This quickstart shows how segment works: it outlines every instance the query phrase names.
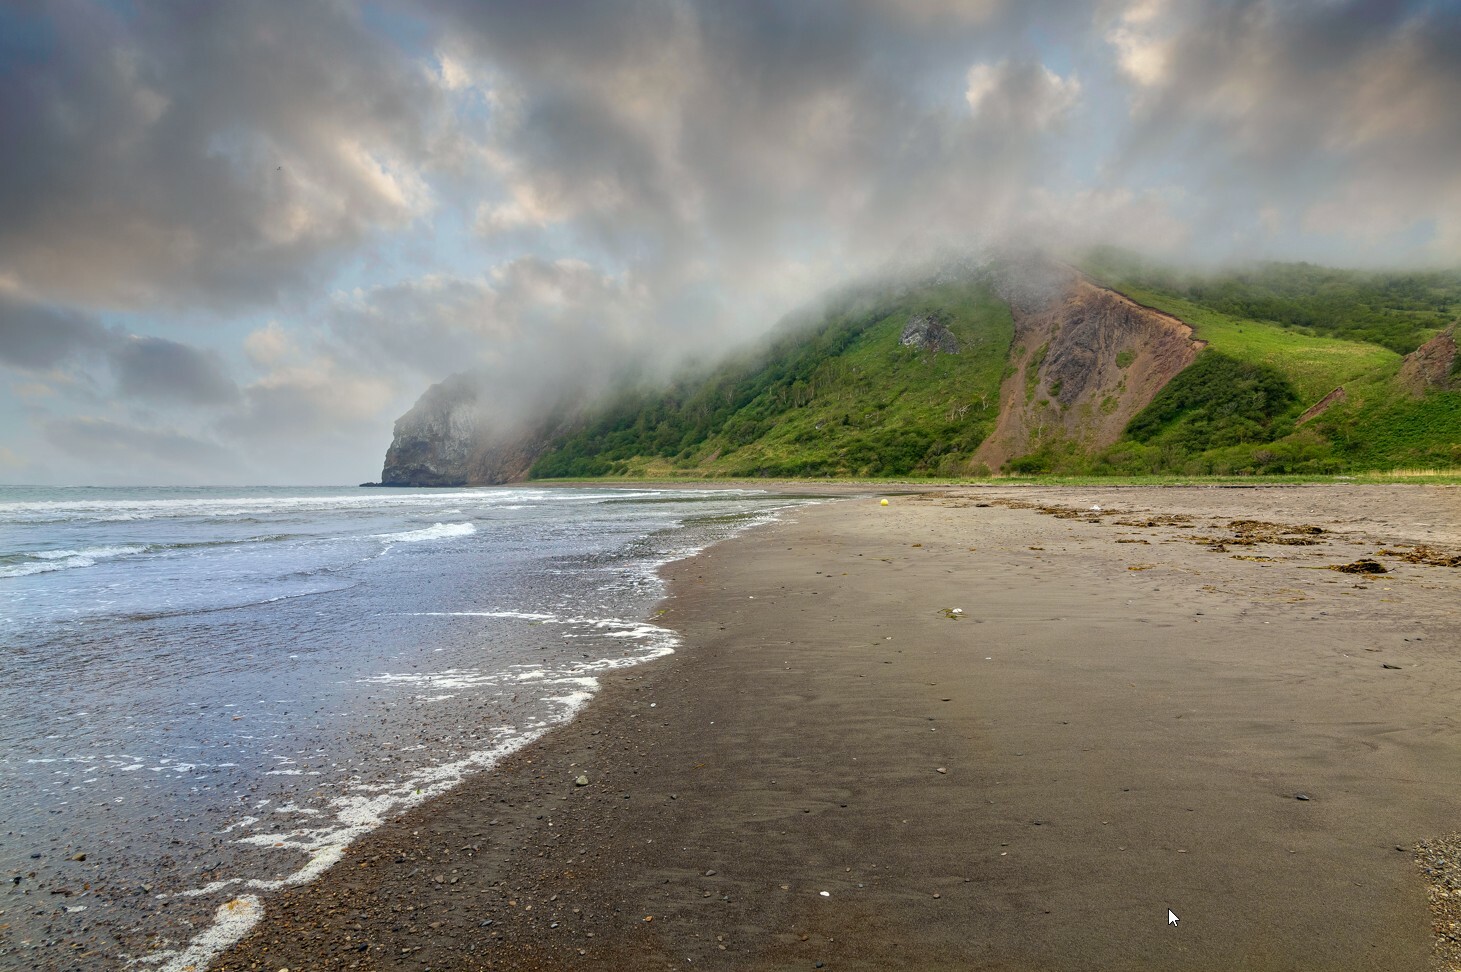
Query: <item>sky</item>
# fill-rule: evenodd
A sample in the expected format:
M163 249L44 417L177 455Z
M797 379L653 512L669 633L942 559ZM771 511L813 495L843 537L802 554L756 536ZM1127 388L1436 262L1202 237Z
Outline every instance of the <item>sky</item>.
M185 2L181 0L0 0L0 482L52 484L347 484L377 478L394 422L430 384L462 370L481 376L490 413L508 425L571 388L597 388L625 365L664 370L750 340L824 289L923 252L1014 243L1070 248L1103 241L1182 261L1294 259L1353 266L1459 266L1461 255L1461 3L1315 0L734 0L490 0Z

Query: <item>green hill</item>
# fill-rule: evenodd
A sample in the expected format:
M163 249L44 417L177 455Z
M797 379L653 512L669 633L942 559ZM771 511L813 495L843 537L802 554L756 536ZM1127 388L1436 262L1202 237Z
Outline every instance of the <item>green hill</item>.
M685 472L725 476L954 475L992 428L998 412L1000 384L1014 331L1008 306L993 295L986 281L968 279L955 283L928 282L902 295L886 290L840 302L812 325L788 326L766 347L706 374L680 380L667 388L623 392L586 426L537 461L531 470L534 478ZM920 316L937 319L956 340L958 353L944 353L898 343L908 319Z
M1004 472L1070 474L1295 474L1461 466L1461 365L1452 324L1461 314L1461 272L1387 273L1337 270L1304 264L1268 264L1208 275L1184 272L1102 248L1069 266L1041 259L945 268L916 281L852 286L782 325L757 347L668 384L630 381L589 410L564 411L511 439L441 442L442 430L477 427L461 418L478 400L463 377L435 387L398 424L383 482L448 484L570 477L963 476Z
M1186 321L1209 347L1203 358L1217 354L1284 379L1295 398L1279 388L1267 403L1261 428L1246 428L1237 443L1221 431L1205 442L1188 421L1180 431L1157 413L1171 402L1154 402L1152 413L1137 417L1124 444L1097 457L1082 472L1286 473L1331 472L1414 467L1453 467L1461 463L1461 380L1423 389L1399 380L1404 359L1461 316L1461 271L1394 274L1329 269L1308 264L1265 264L1245 270L1205 276L1180 272L1107 249L1092 253L1083 266L1099 282ZM1301 427L1294 425L1304 411L1337 389L1343 389L1343 398ZM1203 377L1196 372L1173 381L1172 394ZM1222 405L1204 411L1221 422L1235 413Z

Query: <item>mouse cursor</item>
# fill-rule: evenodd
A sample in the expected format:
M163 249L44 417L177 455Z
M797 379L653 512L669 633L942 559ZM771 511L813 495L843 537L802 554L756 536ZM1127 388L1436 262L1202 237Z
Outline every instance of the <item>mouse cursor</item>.
M1169 925L1176 925L1180 919L1169 908L1168 912L1167 921Z

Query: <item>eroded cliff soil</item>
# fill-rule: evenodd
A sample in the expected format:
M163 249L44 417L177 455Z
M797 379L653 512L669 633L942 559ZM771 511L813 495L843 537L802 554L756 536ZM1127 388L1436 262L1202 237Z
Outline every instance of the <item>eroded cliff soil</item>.
M1421 395L1431 390L1461 389L1461 375L1457 374L1455 364L1458 352L1457 335L1457 325L1453 324L1406 357L1399 372L1399 379L1412 394Z
M976 452L973 461L992 470L1051 441L1071 441L1087 452L1116 443L1129 421L1177 374L1193 361L1206 342L1194 339L1191 327L1174 317L1139 304L1076 275L1058 298L1038 305L1012 302L1016 333L1011 352L1012 372L1002 385L1000 417L995 429Z

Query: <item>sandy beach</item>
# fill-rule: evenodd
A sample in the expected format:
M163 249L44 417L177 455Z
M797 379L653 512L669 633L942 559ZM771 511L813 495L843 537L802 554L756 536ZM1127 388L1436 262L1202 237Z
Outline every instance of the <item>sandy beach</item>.
M1448 841L1461 821L1461 560L1461 488L1334 486L1243 489L958 487L828 501L665 568L671 591L659 620L685 639L676 655L614 675L580 717L481 776L361 840L322 881L269 897L264 923L213 965L217 969L561 969L1416 970L1457 967L1461 950L1461 864ZM1385 573L1332 571L1369 558Z

